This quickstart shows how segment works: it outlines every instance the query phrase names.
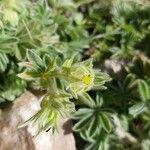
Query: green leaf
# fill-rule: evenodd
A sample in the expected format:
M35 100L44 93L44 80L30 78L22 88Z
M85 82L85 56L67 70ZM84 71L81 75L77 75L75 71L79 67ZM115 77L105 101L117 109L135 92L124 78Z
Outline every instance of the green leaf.
M111 81L111 79L108 74L104 73L103 73L99 70L95 70L94 84L94 89L106 89L106 87L104 85L105 83Z
M130 84L134 82L135 78L136 77L132 74L128 74L124 81L124 85L127 89L128 88Z
M100 107L103 105L104 100L102 96L98 93L96 95L96 104L99 108Z
M39 66L40 67L45 67L45 65L43 61L40 57L36 52L33 52L36 50L28 50L27 53L27 57L30 62L34 64Z
M106 147L104 142L100 142L100 144L98 150L106 150Z
M26 82L19 78L15 75L8 75L10 76L6 76L5 79L4 84L1 84L0 87L0 93L1 97L3 100L4 101L12 101L24 91L26 86ZM0 102L1 104L1 100Z
M9 60L6 54L2 53L0 53L0 73L5 71L9 62Z
M142 100L145 101L149 99L150 97L150 90L148 85L144 80L140 80L139 83L139 87L138 85L139 89L139 92Z
M87 116L82 119L77 123L75 125L73 128L74 129L72 130L79 131L85 128L89 121L91 121L92 114L88 114Z
M80 49L85 48L89 48L89 44L88 46L89 42L89 39L80 39L82 40L73 41L69 42L68 45L69 46L74 49Z
M74 58L74 55L71 59L68 59L63 63L62 67L66 68L70 68L73 62Z
M81 64L82 64L88 68L93 68L93 59L91 58L89 59L88 59L82 62Z
M101 113L100 119L101 121L102 126L106 132L110 133L112 129L111 123L108 116L104 113Z
M96 135L96 134L100 132L101 128L98 117L93 117L91 121L90 126L88 130L88 134L90 138L91 136L91 138ZM99 130L98 131L98 129L99 129Z
M94 101L93 100L88 93L84 92L78 96L79 100L82 100L80 101L88 106L93 107L94 105Z
M93 113L93 110L88 108L82 108L80 109L73 114L72 117L74 119L81 119L89 115L89 114Z
M129 113L135 117L136 116L142 113L145 109L145 103L144 102L140 102L134 105L129 109Z
M87 129L83 129L85 130L81 130L79 133L83 140L84 139L85 141L92 142L93 142L93 138L90 137L88 132Z

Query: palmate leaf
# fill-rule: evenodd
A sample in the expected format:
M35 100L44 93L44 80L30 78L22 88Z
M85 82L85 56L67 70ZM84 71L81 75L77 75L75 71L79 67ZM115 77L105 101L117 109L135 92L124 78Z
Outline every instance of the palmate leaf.
M55 69L56 65L56 59L52 60L50 59L52 58L48 56L50 55L45 54L44 57L41 58L35 50L31 49L27 51L27 56L28 62L23 62L19 63L18 62L19 66L25 67L27 68L25 72L18 74L19 77L24 79L41 77L46 71L47 73Z
M138 80L135 75L131 74L127 74L123 79L118 79L111 84L110 87L111 92L110 90L110 92L111 94L106 95L106 97L110 95L110 99L111 97L113 101L114 99L113 105L119 105L116 107L120 106L119 107L118 109L122 109L122 110L125 108L122 108L124 102L127 106L131 101L137 100L139 99L138 86Z
M74 129L74 131L80 132L84 133L82 135L85 139L86 137L90 139L91 139L95 137L96 135L100 133L102 129L106 132L109 133L111 132L112 128L111 122L110 119L110 114L105 112L106 111L101 110L101 102L99 102L99 100L101 101L101 98L97 98L97 102L92 105L91 108L82 108L75 112L72 116L73 119L78 120L78 121L75 125L73 129Z

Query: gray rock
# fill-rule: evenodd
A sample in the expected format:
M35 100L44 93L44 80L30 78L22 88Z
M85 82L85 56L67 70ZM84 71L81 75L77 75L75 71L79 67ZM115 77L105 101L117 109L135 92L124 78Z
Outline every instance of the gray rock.
M38 98L30 92L27 91L15 100L13 105L10 106L3 110L2 114L0 116L0 150L75 150L75 141L72 133L71 130L72 123L68 119L64 119L60 120L60 124L61 128L59 132L53 135L50 131L42 133L37 136L34 136L36 131L34 127L35 126L30 126L23 128L18 128L18 127L21 123L25 121L35 114L40 108L40 106Z

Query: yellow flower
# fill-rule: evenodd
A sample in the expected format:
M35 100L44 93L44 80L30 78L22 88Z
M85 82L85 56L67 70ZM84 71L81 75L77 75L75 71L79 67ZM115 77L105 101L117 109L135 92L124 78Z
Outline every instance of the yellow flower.
M88 84L89 86L92 80L92 78L90 74L88 75L86 75L82 77L82 82L88 86Z
M93 87L94 83L94 72L91 58L90 60L85 61L80 63L74 64L71 68L70 78L71 78L69 87L71 91L74 95L76 97L78 96L76 95L83 93L81 92L85 92L89 90Z

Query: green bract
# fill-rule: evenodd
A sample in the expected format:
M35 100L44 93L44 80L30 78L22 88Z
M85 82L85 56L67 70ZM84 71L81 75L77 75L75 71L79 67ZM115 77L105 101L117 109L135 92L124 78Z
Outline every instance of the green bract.
M94 83L94 78L95 76L92 63L92 59L79 63L73 64L70 68L69 73L70 71L70 83L69 87L71 92L75 95L76 98L78 96L76 95L83 93L81 92L85 92L89 90L93 87Z

